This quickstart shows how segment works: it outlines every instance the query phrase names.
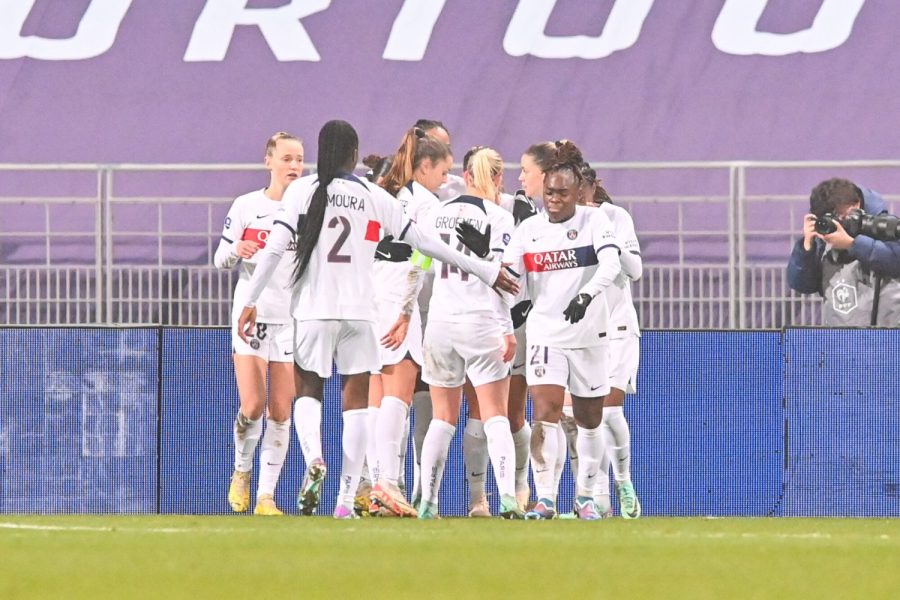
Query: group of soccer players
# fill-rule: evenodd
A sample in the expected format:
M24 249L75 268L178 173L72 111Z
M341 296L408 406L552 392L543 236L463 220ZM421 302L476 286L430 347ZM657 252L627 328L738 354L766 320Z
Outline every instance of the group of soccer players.
M327 469L322 453L321 418L324 382L335 368L342 377L343 425L340 489L334 518L356 518L361 514L437 518L438 494L464 391L469 409L463 442L472 516L490 516L484 478L490 461L499 492L501 518L553 519L559 514L556 499L568 447L576 485L573 516L591 521L612 515L608 473L611 464L622 517L638 518L642 510L630 478L630 435L623 411L625 393L633 393L639 357L639 331L629 283L642 275L639 248L630 215L612 202L575 145L570 141L534 144L522 155L521 190L512 196L502 191L503 160L489 147L474 147L464 156L462 177L449 175L453 162L449 133L440 122L423 120L408 131L393 157L367 156L367 179L353 175L360 156L357 133L349 123L331 120L319 131L317 173L302 178L303 146L297 137L279 132L267 142L265 162L270 172L269 186L234 200L214 259L217 267L242 269L234 297L232 339L240 405L234 424L235 462L227 499L236 513L249 510L252 458L262 436L255 514L281 515L273 496L289 443L291 412L307 468L297 501L300 514L315 514ZM403 464L410 431L410 410L415 411L414 446L417 464L412 500L407 498ZM524 418L528 391L533 401L533 427ZM538 500L530 505L529 463Z

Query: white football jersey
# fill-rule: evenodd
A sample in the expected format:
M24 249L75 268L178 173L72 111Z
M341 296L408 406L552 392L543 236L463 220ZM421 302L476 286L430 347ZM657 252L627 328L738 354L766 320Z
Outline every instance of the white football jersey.
M438 189L436 195L440 201L447 201L466 193L467 187L463 177L453 174L448 174L446 183L442 184Z
M239 279L234 290L233 317L237 316L245 304L249 282L257 263L259 252L249 259L240 259L235 253L235 245L244 239L258 242L261 250L265 246L277 212L283 206L282 202L268 198L262 190L256 190L235 199L226 217L220 242L215 254L214 263L217 268L229 268L239 263ZM290 307L293 261L293 252L285 252L275 273L257 302L258 322L277 324L291 322ZM293 251L296 247L292 244L289 249Z
M375 294L380 301L401 302L405 300L404 296L408 286L407 279L412 266L411 261L399 262L393 262L386 260L379 260L376 254L374 273ZM417 182L410 182L398 192L395 202L399 202L407 218L420 223L422 216L431 209L439 205L437 197Z
M608 287L605 293L609 310L609 332L610 338L616 339L624 337L629 334L640 335L638 319L632 296L631 279L623 270L617 277L613 285ZM606 214L612 223L621 253L630 253L640 259L640 248L631 216L624 208L605 202L600 207Z
M406 218L401 205L384 190L349 173L345 173L333 180L329 186L321 231L311 254L308 266L302 277L294 283L291 304L292 315L297 321L320 320L350 320L377 321L374 297L373 268L375 249L383 235L393 235L398 242L408 239L411 246L458 263L484 281L493 283L497 278L499 265L471 259L421 234L413 222ZM285 250L301 229L300 222L305 217L314 192L319 185L317 175L311 175L293 182L285 194L282 208L275 217L274 227L256 273L251 280L247 306L252 306Z
M477 278L447 263L434 258L433 265L435 276L429 311L429 320L456 323L483 323L492 321L500 323L505 335L513 332L509 309L512 298L507 294L500 295ZM468 255L470 251L456 237L457 222L467 221L483 233L489 223L491 227L490 247L492 254L482 260L488 261L501 257L510 240L514 227L512 215L493 203L471 195L463 195L443 203L431 210L419 224L425 234L435 235L446 244Z
M617 242L609 219L603 211L577 205L573 217L561 223L551 223L546 212L536 215L522 222L513 234L502 261L516 274L522 276L533 304L526 326L527 344L565 348L583 348L601 344L606 335L608 319L608 309L603 293L597 295L589 305L584 318L574 325L565 320L564 311L600 267L611 272L619 270Z

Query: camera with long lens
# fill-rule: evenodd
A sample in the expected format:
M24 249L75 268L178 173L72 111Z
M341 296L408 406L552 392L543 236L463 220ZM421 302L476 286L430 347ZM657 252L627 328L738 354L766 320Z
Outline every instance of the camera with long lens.
M893 215L869 215L858 209L850 212L845 218L839 219L832 213L827 213L815 220L815 232L824 235L834 233L837 229L835 220L839 221L847 233L852 237L860 235L865 235L881 241L895 241L900 240L900 218Z

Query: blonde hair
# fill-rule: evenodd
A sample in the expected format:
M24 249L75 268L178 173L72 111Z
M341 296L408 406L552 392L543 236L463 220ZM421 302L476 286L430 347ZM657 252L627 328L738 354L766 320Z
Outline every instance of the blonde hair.
M496 201L499 190L494 181L497 176L503 172L503 163L500 154L492 148L482 148L475 152L468 160L466 170L472 187L479 191L487 199Z
M291 140L296 141L302 145L302 140L298 137L292 134L283 131L279 131L272 135L267 141L265 154L268 156L272 156L278 141L283 140Z

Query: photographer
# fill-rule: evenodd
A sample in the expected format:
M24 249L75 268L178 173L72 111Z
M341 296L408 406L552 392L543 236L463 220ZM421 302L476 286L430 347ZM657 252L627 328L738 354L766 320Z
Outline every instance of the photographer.
M804 216L803 238L794 246L787 269L788 283L791 288L803 294L818 293L824 297L823 322L829 326L869 326L900 327L900 243L896 239L896 230L883 228L876 234L872 217L876 215L874 225L894 225L894 218L887 215L883 198L871 190L861 189L848 180L835 178L820 182L810 194L810 213Z

